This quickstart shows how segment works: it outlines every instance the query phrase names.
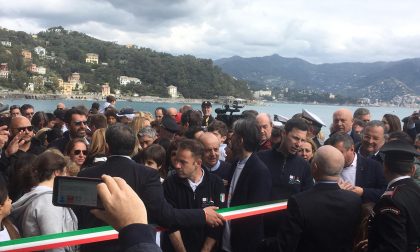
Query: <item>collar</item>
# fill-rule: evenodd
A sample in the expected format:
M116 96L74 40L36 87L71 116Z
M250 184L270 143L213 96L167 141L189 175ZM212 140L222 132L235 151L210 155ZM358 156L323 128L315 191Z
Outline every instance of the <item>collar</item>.
M389 189L392 185L393 184L398 181L408 178L410 178L410 176L401 176L396 178L395 178L388 183L387 189Z
M199 181L195 182L191 181L193 180L187 179L190 186L193 187L193 186L196 187L202 183L204 176L205 172L201 167L202 173L202 175L199 180Z
M354 153L354 158L352 162L349 166L342 168L344 169L353 168L354 166L354 169L357 165L357 155L358 154Z
M213 172L219 169L221 163L219 159L216 164L212 167L209 168L210 171Z
M130 156L124 155L112 155L108 156L108 158L113 157L122 157L132 160Z

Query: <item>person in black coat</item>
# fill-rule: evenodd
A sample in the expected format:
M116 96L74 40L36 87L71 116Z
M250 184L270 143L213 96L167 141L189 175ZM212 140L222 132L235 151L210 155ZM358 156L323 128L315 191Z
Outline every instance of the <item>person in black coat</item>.
M386 178L389 182L387 191L382 196L374 208L374 212L369 223L368 244L368 251L419 251L420 245L420 188L411 177L414 172L414 157L420 155L413 146L401 140L394 140L385 144L380 151L385 154L384 163L384 173Z
M342 180L338 183L342 189L350 190L358 194L362 199L364 203L371 202L376 203L385 190L386 188L386 181L384 177L382 165L378 162L372 159L366 158L359 154L355 154L353 139L348 135L340 132L331 136L329 140L329 144L335 147L343 154L345 161L344 169L341 175Z
M128 252L162 252L155 242L155 237L154 226L148 225L147 216L147 212L143 202L132 188L121 178L113 178L107 175L101 177L104 182L98 186L98 194L104 207L104 210L95 209L91 211L97 218L102 220L112 226L119 231L118 241L121 245L121 251Z
M180 209L201 209L210 206L216 206L222 209L225 205L225 192L222 180L217 176L211 173L201 166L204 149L201 143L195 140L185 139L179 142L176 156L178 160L175 165L176 174L170 176L164 181L163 186L166 200L174 207ZM214 228L204 226L193 228L179 228L171 229L163 233L162 240L162 249L167 252L172 251L179 251L180 249L188 251L211 251L215 248L221 237L222 227Z
M253 117L236 121L233 126L233 134L231 140L231 146L233 155L238 162L233 162L234 167L228 197L228 207L236 206L246 204L263 202L268 201L272 183L269 170L254 152L258 149L260 141L260 130L257 121ZM233 220L226 222L223 235L222 250L232 252L256 251L257 247L263 236L263 219L261 215Z
M353 192L340 189L338 182L344 163L344 158L338 150L331 146L322 146L317 151L311 164L312 174L316 182L315 186L307 191L296 194L290 197L288 201L287 216L286 222L281 226L278 235L278 239L280 247L280 251L286 252L291 251L318 251L329 252L352 251L354 235L358 226L361 210L361 199Z
M86 168L77 175L80 177L100 178L102 174L106 174L117 177L123 178L136 192L143 200L147 208L150 222L169 228L177 226L182 227L191 227L204 226L206 222L210 225L222 225L222 217L215 212L213 207L202 209L181 210L175 209L165 200L159 174L156 170L134 162L129 156L133 152L135 144L135 135L129 127L121 124L117 124L107 129L106 136L106 141L109 147L109 151L110 155L105 163L94 167ZM105 225L102 221L93 217L87 208L74 209L79 221L79 229L95 227ZM81 246L81 251L116 251L119 249L118 244L114 241L98 243Z

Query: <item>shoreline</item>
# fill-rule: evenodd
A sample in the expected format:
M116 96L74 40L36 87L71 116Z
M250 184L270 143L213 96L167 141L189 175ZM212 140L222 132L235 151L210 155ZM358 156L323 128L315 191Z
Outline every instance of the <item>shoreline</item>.
M105 97L97 96L99 95L87 94L81 95L67 96L60 94L44 94L22 93L8 92L0 93L0 98L8 100L70 100L78 100L95 101L100 102L105 101ZM222 104L213 99L202 99L180 98L166 98L150 96L131 97L123 96L116 96L117 100L129 102L158 103L168 103L191 104L201 104L204 100L208 100L215 104ZM255 104L253 103L245 104L248 106L270 106L270 104L294 104L309 105L332 106L373 107L405 108L412 108L414 109L419 107L415 104L407 106L399 106L392 104L387 103L375 104L356 104L348 103L344 104L330 103L306 103L290 101L261 101Z

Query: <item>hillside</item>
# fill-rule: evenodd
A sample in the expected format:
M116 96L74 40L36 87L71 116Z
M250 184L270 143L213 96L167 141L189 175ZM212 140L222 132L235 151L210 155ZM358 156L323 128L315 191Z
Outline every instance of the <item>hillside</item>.
M397 95L409 94L416 95L420 95L420 59L408 59L395 62L353 63L315 64L310 63L301 59L293 58L285 58L275 54L271 56L250 58L244 58L236 56L215 61L215 64L219 66L226 72L240 79L248 81L251 89L258 90L266 87L275 88L285 87L310 90L318 92L329 92L340 95L355 98L365 97L371 99L390 100Z
M25 90L28 82L35 82L35 91L48 92L58 92L58 78L66 81L71 74L75 72L79 73L82 88L79 92L100 92L102 84L109 83L111 90L119 89L123 94L155 95L163 97L168 97L166 86L174 85L185 98L213 98L217 96L231 95L244 98L250 98L250 93L245 82L236 80L224 72L209 59L200 59L189 55L177 56L158 52L145 48L140 48L121 45L111 42L102 41L75 31L67 31L60 27L53 27L34 36L23 32L0 29L0 41L10 42L12 46L0 44L0 63L7 63L10 73L7 79L0 79L0 85L7 88ZM129 83L121 86L118 76L127 76L140 79L142 84ZM85 63L87 53L99 54L99 64ZM47 68L45 74L34 73L27 68L34 64ZM32 60L24 60L22 56L22 49L32 51ZM33 51L38 45L46 49L46 56L41 56Z

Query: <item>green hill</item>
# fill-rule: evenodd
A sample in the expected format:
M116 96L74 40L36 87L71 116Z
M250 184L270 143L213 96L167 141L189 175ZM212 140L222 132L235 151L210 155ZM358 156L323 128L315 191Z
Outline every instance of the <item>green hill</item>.
M173 84L185 98L211 98L230 95L237 97L247 98L252 97L245 81L238 81L225 73L209 59L201 59L188 55L178 56L157 52L147 48L128 47L111 42L102 41L75 31L67 31L60 27L53 27L34 36L23 32L0 29L0 41L11 41L11 47L0 44L0 63L7 63L11 73L8 79L0 79L0 85L12 89L25 89L25 83L35 80L30 78L38 75L30 72L27 68L31 63L46 67L48 72L44 75L46 81L41 90L45 92L57 92L59 78L67 81L68 76L75 72L80 73L80 80L85 83L82 92L100 92L102 84L106 82L110 84L112 90L119 89L124 94L154 95L164 97L168 96L166 87ZM119 84L118 76L134 77L141 80L141 84L128 83L125 87ZM99 55L99 64L85 63L86 53L94 53ZM40 57L33 51L36 46L44 47L47 52L47 57ZM25 61L22 56L22 49L26 49L32 52L32 61Z

